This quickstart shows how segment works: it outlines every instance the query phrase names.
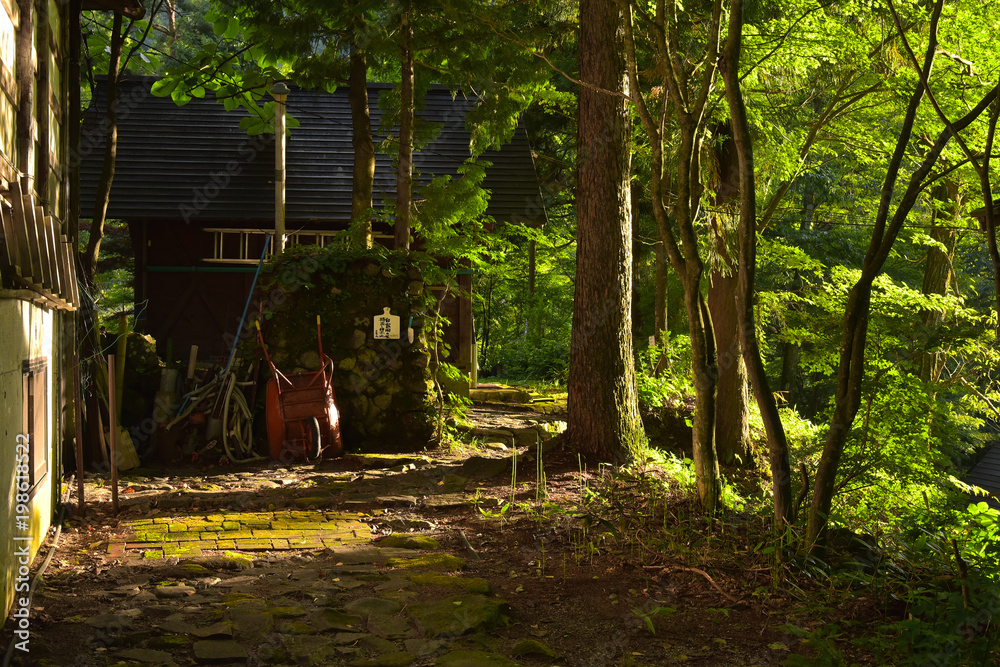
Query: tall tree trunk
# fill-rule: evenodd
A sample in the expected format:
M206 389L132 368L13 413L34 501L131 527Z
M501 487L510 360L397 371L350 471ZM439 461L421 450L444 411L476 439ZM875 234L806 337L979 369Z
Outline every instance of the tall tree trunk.
M951 268L957 240L957 233L954 227L961 212L958 184L953 181L936 186L932 191L935 206L930 233L931 238L944 246L945 250L935 246L930 248L926 257L924 277L921 292L926 295L947 295L949 291ZM919 376L924 382L935 383L940 379L946 357L945 352L928 350L922 353L920 359ZM933 336L936 329L943 323L944 316L939 310L929 310L921 313L921 321L926 331Z
M569 430L566 437L575 450L601 460L622 463L635 457L643 435L638 411L631 332L631 276L630 133L629 112L625 97L614 93L628 93L623 56L620 10L614 0L580 0L579 71L582 85L579 99L577 217L577 259L568 389Z
M743 0L733 0L730 10L727 39L720 66L726 88L726 96L732 120L733 137L739 161L740 216L738 230L739 255L736 300L739 319L739 341L768 439L775 523L779 528L794 521L791 492L791 479L787 440L764 368L757 339L753 306L756 260L756 199L753 148L739 77L739 67L742 42L743 16Z
M639 78L631 16L625 21L627 69L636 109L650 142L652 157L650 189L652 207L660 238L672 266L682 284L691 340L692 370L695 392L695 413L693 422L692 453L697 479L696 484L703 511L713 514L721 505L721 480L715 446L716 395L718 371L716 348L710 313L701 291L704 265L699 253L699 239L694 227L704 190L701 178L701 156L709 98L715 75L721 26L722 0L712 2L712 19L704 24L708 42L701 70L697 77L685 69L677 34L660 4L657 11L658 29L667 39L656 45L658 61L663 70L663 87L667 92L680 137L676 141L664 131L667 109L665 105L655 118L639 87ZM676 145L676 179L673 183L673 222L667 212L669 172L663 157L668 140ZM673 230L671 222L676 223L677 235ZM688 87L695 87L693 96Z
M111 34L110 57L107 84L106 135L105 150L101 174L95 197L95 207L87 246L83 258L83 265L85 277L88 284L93 284L95 277L101 242L104 235L104 225L116 168L117 140L117 113L119 102L119 69L124 39L122 31L123 14L115 12Z
M740 460L745 466L754 464L750 453L749 394L747 370L741 354L736 296L738 283L736 263L730 255L728 245L731 235L731 226L726 219L730 213L715 213L712 226L715 239L717 263L710 276L707 301L712 317L719 367L716 425L716 449L720 463L731 465ZM718 124L714 131L716 139L712 148L718 181L714 204L717 210L727 210L732 200L739 195L739 165L732 134L727 124Z
M408 250L410 246L412 211L412 162L414 126L414 74L413 33L411 22L411 8L408 4L401 18L401 60L399 153L397 179L397 194L395 210L395 248Z
M168 31L169 35L168 52L172 59L176 54L176 44L178 36L177 32L176 11L176 0L166 0L166 7L168 18Z
M354 30L354 39L350 45L349 64L350 68L348 97L351 110L353 134L352 143L354 150L353 163L351 233L352 241L357 247L371 248L373 240L371 215L375 166L375 151L372 133L368 93L367 66L366 49L357 42L362 32L363 23Z
M728 466L741 461L743 465L753 465L750 450L749 407L749 392L748 377L739 342L739 329L736 299L737 279L734 267L730 275L725 275L720 271L713 271L707 297L707 303L711 313L718 356L719 369L715 434L719 462Z

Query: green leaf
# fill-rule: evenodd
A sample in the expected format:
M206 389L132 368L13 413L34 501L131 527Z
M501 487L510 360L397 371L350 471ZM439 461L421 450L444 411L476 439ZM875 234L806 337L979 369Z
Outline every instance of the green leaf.
M167 79L162 79L154 82L151 88L151 92L154 96L165 97L172 94L178 85L178 81L169 78Z

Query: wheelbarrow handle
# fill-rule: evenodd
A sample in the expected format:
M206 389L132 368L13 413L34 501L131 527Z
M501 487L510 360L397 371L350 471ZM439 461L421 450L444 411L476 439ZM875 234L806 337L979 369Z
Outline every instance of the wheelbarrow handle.
M321 321L320 316L318 313L316 317L317 332L318 348L321 361L325 355L323 351L321 333Z
M260 325L259 319L255 320L255 324L259 341L261 345L265 358L274 373L278 372L270 357L265 343L263 337Z

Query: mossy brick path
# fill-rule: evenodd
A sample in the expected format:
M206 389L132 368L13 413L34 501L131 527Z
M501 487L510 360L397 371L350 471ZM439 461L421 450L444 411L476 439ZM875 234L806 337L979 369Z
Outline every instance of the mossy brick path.
M166 517L132 519L125 522L126 532L124 539L109 543L107 552L114 557L140 557L152 559L174 556L200 556L206 550L228 550L251 551L309 549L367 544L371 538L370 528L360 520L361 515L354 513L314 511L299 511L196 513Z

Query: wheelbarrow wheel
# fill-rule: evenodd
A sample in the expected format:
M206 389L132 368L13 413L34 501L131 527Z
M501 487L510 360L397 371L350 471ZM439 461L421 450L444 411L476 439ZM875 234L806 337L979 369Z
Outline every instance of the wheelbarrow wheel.
M311 461L317 461L321 458L322 452L322 437L320 425L317 417L310 417L307 422L308 428L309 441L306 446L307 455L307 459Z

